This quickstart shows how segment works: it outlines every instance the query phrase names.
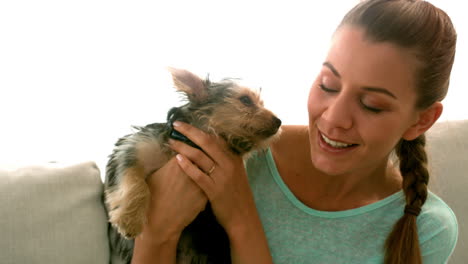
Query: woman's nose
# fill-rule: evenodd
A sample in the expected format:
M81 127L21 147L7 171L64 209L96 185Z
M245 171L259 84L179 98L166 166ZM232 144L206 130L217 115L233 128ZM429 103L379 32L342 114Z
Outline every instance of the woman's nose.
M353 111L351 106L352 104L351 100L343 94L339 94L332 99L330 99L328 104L326 108L322 114L322 118L327 124L331 128L335 128L350 129L353 124Z

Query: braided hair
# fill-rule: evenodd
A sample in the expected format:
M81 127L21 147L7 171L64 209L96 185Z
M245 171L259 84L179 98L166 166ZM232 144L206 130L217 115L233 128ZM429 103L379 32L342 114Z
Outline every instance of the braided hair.
M403 217L396 223L386 242L387 253L385 259L385 263L422 263L421 255L413 252L420 252L417 230L416 220L427 197L427 187L429 179L429 173L427 167L428 162L425 147L425 135L423 134L411 141L402 140L396 145L395 152L399 160L400 172L403 178L403 189L406 199L406 204Z

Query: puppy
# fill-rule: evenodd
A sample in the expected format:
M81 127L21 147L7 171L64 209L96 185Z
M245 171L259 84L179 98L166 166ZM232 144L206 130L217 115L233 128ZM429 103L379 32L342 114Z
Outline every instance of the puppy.
M245 158L251 152L266 148L271 141L279 135L281 121L270 111L265 109L258 93L227 79L217 82L211 82L208 78L203 80L189 71L170 68L176 90L183 94L187 104L170 109L167 115L167 122L150 124L143 127L136 127L136 132L123 137L118 140L107 164L105 187L105 203L109 214L111 247L128 263L130 263L133 250L133 240L141 231L146 219L150 198L150 191L146 182L146 178L161 167L176 154L168 146L168 139L172 138L183 141L194 147L199 147L172 128L172 123L177 120L188 123L207 133L213 134L224 139L232 152ZM177 263L231 263L228 237L222 227L218 224L208 202L206 209L198 215L194 221L184 229L178 244L177 255Z

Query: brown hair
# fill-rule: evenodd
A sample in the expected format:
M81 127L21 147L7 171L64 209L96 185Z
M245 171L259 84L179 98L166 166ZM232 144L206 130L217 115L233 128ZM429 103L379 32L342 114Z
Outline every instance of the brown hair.
M367 40L378 42L391 42L409 51L414 55L417 62L417 69L415 73L417 100L415 107L419 109L424 109L441 100L445 97L448 89L451 70L454 61L456 41L457 36L451 20L445 12L425 1L407 0L368 0L362 2L347 13L338 28L344 25L356 26L364 30ZM425 148L425 135L423 134L412 141L401 140L394 149L399 161L401 174L403 178L403 188L406 198L406 205L404 214L394 226L386 241L385 248L385 264L422 263L417 230L416 220L427 197L427 186L429 178Z

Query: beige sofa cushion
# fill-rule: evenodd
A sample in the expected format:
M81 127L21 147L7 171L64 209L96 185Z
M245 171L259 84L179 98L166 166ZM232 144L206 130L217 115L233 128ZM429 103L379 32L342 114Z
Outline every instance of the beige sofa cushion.
M51 164L43 166L34 166L17 169L0 170L0 263L14 263L43 264L60 263L75 264L109 263L109 249L107 235L107 223L106 214L102 201L102 195L103 187L98 168L93 162L88 162L69 166L59 166Z

